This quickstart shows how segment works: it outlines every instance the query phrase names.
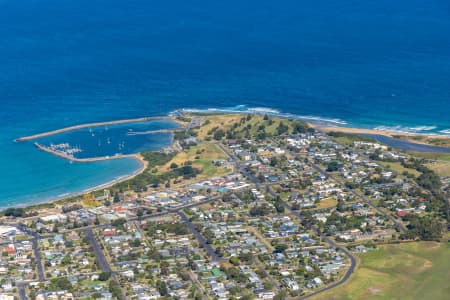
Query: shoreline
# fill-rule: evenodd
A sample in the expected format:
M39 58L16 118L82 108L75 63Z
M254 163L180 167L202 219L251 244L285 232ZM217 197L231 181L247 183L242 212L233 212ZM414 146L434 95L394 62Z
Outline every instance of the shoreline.
M133 178L141 174L146 170L148 163L140 153L79 159L51 149L36 142L35 145L39 150L44 151L56 156L73 162L84 163L99 161L119 159L132 158L138 161L140 166L137 170L130 174L124 175L109 181L78 192L72 192L58 196L39 201L32 203L14 204L0 209L3 210L9 207L18 207L25 208L48 203L53 203L74 197L108 188L116 184ZM324 124L303 120L311 127L319 131L328 132L334 131L341 132L359 134L370 134L381 135L393 138L398 135L414 137L415 136L422 136L428 138L441 138L450 140L450 136L433 134L415 133L409 133L390 130L371 129L350 127L344 127ZM72 126L24 137L19 138L14 141L18 142L22 142L61 133L85 128L112 125L142 122L154 120L171 120L186 128L186 124L180 121L174 116L158 116L154 117L148 117L101 122L89 123ZM165 151L166 149L174 149L176 142L173 138L169 146L154 151ZM434 146L431 144L411 139L398 139L399 140L409 141L413 143ZM226 115L231 113L246 114L246 112L215 112L222 115ZM182 128L169 129L172 132L184 129ZM146 134L149 132L143 132L139 134ZM254 114L260 114L260 112L254 112ZM187 111L188 115L191 112Z
M139 168L132 173L123 175L104 183L79 191L65 193L61 195L40 200L33 201L33 203L28 203L14 204L4 207L0 207L0 210L4 210L8 208L32 208L32 207L48 203L52 203L94 192L111 187L116 184L132 179L141 174L147 169L149 162L145 160L141 153L136 153L124 155L119 155L99 157L79 159L58 151L53 150L36 142L33 144L41 151L43 151L55 156L72 162L84 163L120 159L133 159L139 162ZM94 123L84 124L63 128L62 129L40 134L37 135L47 134L51 135L67 131L76 130L88 127L92 124L97 124L97 126L103 126L106 122L100 122L98 123ZM172 134L176 131L182 130L186 128L186 124L178 120L173 116L161 116L157 117L149 117L153 120L172 120L178 124L183 128L164 129L164 131L170 131ZM152 150L155 151L171 151L176 149L176 141L173 137L169 145L158 150ZM117 122L114 124L121 124L141 122L136 120L142 120L143 118L137 119L128 119L108 122ZM116 123L118 122L125 122L123 123Z
M141 174L146 170L148 166L148 162L139 154L132 154L128 157L124 158L130 158L134 159L139 162L139 168L133 172L133 173L121 176L109 181L83 190L78 192L70 192L59 196L53 197L46 199L37 201L32 204L28 203L18 204L14 204L10 206L0 207L0 210L4 210L8 208L32 208L32 207L44 204L49 204L53 203L74 197L80 196L84 194L95 192L104 189L106 189L116 184L132 179Z

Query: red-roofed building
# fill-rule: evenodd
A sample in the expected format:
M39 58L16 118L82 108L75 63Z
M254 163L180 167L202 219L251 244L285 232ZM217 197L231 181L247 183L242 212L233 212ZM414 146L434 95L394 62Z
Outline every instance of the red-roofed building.
M116 229L112 228L106 228L108 229L104 229L103 232L103 236L114 236L116 233Z
M15 254L16 252L16 250L14 244L10 244L5 248L5 252L6 252L11 255Z
M121 212L126 211L128 210L124 208L121 206L117 206L119 207L114 207L114 212Z
M402 210L397 210L396 213L397 216L402 218L406 216L408 213L408 211Z

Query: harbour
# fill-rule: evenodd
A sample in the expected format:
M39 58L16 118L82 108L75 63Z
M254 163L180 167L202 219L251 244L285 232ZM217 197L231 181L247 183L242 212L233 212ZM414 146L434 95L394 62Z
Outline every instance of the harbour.
M160 150L164 151L173 146L173 133L185 129L185 127L174 121L174 117L151 117L149 118L132 119L95 123L91 123L73 126L31 136L20 138L20 141L27 141L32 140L35 147L39 150L69 161L82 163L134 157L138 153L144 151L149 151Z
M14 140L16 142L23 142L42 138L47 137L54 135L72 131L87 128L93 128L103 126L124 124L142 122L146 122L154 120L176 120L170 116L158 116L156 117L146 117L130 119L117 120L101 122L88 123L71 126L55 130L45 132L27 136L20 137Z

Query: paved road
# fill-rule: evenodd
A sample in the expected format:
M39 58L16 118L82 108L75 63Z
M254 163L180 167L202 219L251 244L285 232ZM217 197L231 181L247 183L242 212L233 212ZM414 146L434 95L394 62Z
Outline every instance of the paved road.
M19 297L20 300L27 300L28 298L26 296L25 284L23 283L18 283L17 285Z
M114 272L113 272L111 267L104 254L98 241L94 235L91 228L85 228L83 231L92 247L96 257L99 266L102 271L103 272L107 272L111 274L111 279L120 287L122 295L122 299L126 299L126 294L119 282L118 278Z
M39 281L44 281L45 279L41 258L38 246L38 238L36 235L35 237L32 241L34 254L36 259L36 263Z
M32 244L34 255L36 259L36 264L38 275L39 281L44 281L45 277L41 258L38 245L38 241L41 237L39 233L32 231L25 226L21 224L16 226L23 232L33 237L34 238L28 239L28 240L32 242Z
M100 268L103 272L108 272L112 273L112 269L105 256L98 241L97 240L94 235L91 228L88 228L83 230L83 231L92 247L98 263Z
M195 227L195 226L187 217L182 211L179 211L178 214L183 222L185 223L188 228L195 236L197 240L203 247L214 262L217 262L225 260L219 256L214 250L211 246L211 245L207 243L206 239L203 236Z

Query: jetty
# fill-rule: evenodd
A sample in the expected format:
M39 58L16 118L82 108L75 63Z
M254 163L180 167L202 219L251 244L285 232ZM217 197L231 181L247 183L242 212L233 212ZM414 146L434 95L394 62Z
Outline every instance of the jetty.
M123 158L134 158L137 156L134 154L127 154L129 155L121 154L116 154L112 156L93 157L91 158L77 158L70 154L50 147L45 146L36 142L34 144L39 150L52 154L56 156L70 161L83 163L101 161L116 159Z
M131 136L138 135L145 135L161 133L173 133L179 131L183 131L186 129L182 128L175 128L171 129L165 129L153 130L137 132L133 131L127 132L127 135Z
M144 122L156 120L174 120L174 117L168 116L159 116L155 117L147 117L131 119L118 120L101 122L91 123L82 124L63 128L51 131L41 133L33 135L21 137L14 140L16 142L23 142L41 138L50 136L62 133L86 128L90 128L102 126L115 125L133 123Z

